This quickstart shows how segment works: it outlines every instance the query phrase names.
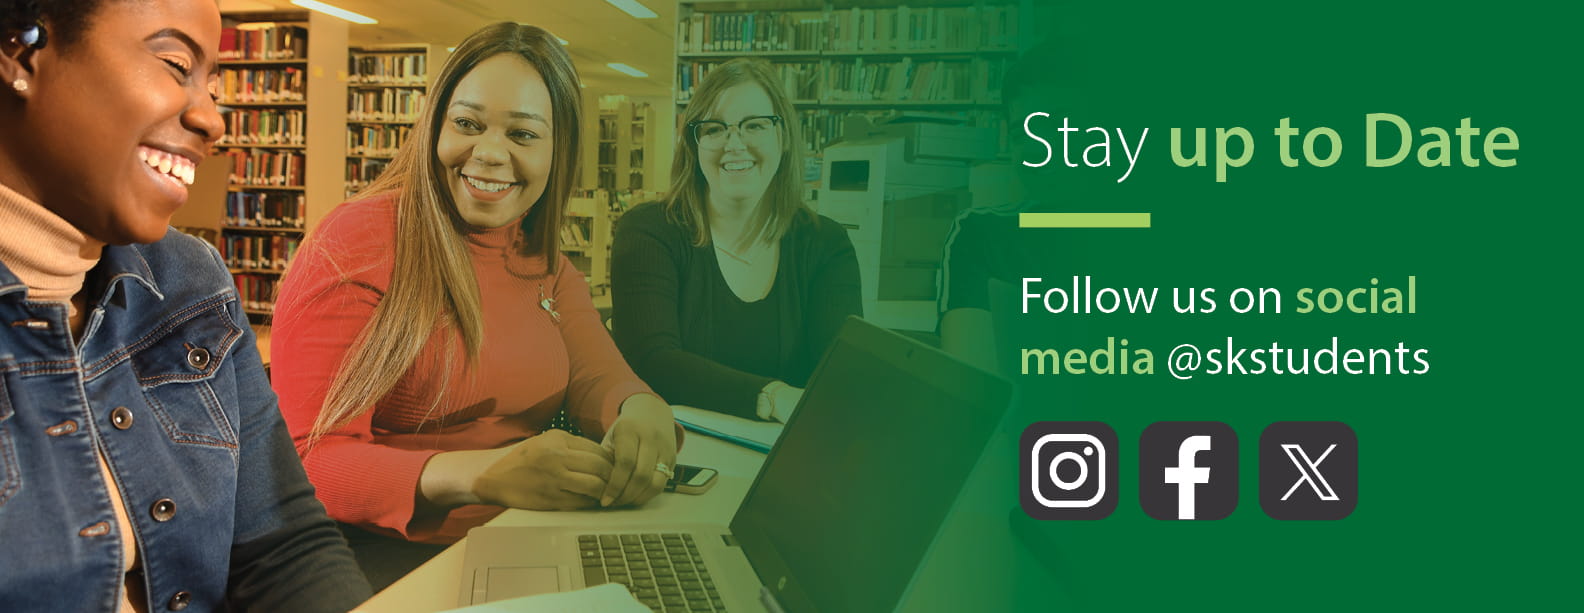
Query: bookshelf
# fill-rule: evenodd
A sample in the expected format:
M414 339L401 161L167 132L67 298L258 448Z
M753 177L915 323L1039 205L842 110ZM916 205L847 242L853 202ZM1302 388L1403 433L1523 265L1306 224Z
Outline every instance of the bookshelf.
M622 96L608 96L600 99L596 108L587 113L593 120L585 126L584 165L582 186L586 189L624 190L651 190L667 182L662 175L665 170L658 167L657 142L658 127L654 104L640 100L629 100Z
M427 94L430 67L438 67L443 58L435 57L429 44L409 44L356 47L348 49L347 68L348 73L345 191L347 198L367 185L383 170L400 146L409 136Z
M561 237L561 249L578 269L585 274L591 291L596 296L605 295L609 291L611 252L615 225L626 211L640 203L658 200L663 197L663 192L632 189L620 191L601 189L576 189L568 204L568 209Z
M220 54L220 104L227 109L225 133L216 149L229 160L220 219L218 246L232 273L245 311L256 321L269 317L280 278L304 235L341 199L342 179L318 161L341 157L341 143L312 135L335 134L345 131L346 83L337 77L346 59L347 25L339 20L310 12L225 13Z
M610 193L605 190L577 190L568 203L568 208L560 239L561 249L578 269L584 273L592 294L604 294L609 285L609 272L610 246L612 238L612 216L609 209Z
M1019 45L1020 0L917 0L908 3L873 0L771 0L751 3L714 0L682 0L678 10L676 108L679 115L691 99L693 87L717 64L739 57L758 57L770 62L797 108L806 153L816 161L824 148L842 137L851 116L873 119L900 112L928 113L972 126L996 128L998 134L1005 132L1005 119L1000 107L1001 80Z

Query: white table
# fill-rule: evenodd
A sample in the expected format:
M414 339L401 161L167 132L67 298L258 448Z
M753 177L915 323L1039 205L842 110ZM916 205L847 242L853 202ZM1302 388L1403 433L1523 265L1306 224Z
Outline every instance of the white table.
M562 512L508 510L489 522L488 526L591 526L607 529L615 527L663 522L705 522L727 524L745 496L765 458L765 454L690 432L678 456L678 463L715 468L720 474L714 488L702 495L663 493L640 508ZM464 538L376 595L356 610L387 613L426 613L456 608L466 544Z

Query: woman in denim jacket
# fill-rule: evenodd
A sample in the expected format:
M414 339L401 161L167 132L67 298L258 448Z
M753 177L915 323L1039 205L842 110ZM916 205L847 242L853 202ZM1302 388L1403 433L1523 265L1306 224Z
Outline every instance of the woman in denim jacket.
M212 96L221 23L213 0L103 1L0 0L0 607L8 611L111 611L244 609L274 611L347 610L370 594L338 532L315 497L292 446L227 271L211 246L168 229L169 216L186 201L195 165L224 128Z

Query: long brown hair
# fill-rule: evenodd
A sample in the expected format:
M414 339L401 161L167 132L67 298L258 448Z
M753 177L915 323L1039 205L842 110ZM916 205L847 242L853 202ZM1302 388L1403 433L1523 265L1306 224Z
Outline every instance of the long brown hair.
M397 217L393 273L389 288L338 369L312 431L310 442L355 419L391 390L407 372L435 332L455 328L457 335L445 337L443 364L452 364L457 353L457 336L469 368L478 358L484 332L480 292L463 235L468 231L449 190L445 169L434 151L447 108L459 81L481 62L500 54L516 54L532 64L544 79L551 98L553 161L544 193L521 222L523 238L519 247L524 255L543 257L550 275L556 273L559 256L559 230L577 174L581 115L581 88L571 59L552 34L538 27L505 22L482 28L460 43L438 73L412 134L380 176L356 198L395 194ZM449 369L443 369L441 389L431 401L436 407L448 382Z
M707 205L708 185L699 162L698 145L689 126L691 122L704 119L715 107L726 90L743 83L753 83L762 87L770 99L774 113L782 118L780 123L782 152L781 163L755 211L750 215L738 247L750 244L756 239L772 242L780 239L798 215L811 213L802 199L803 147L798 116L789 96L780 87L778 78L769 63L759 59L737 58L712 68L698 85L681 119L671 175L672 187L665 199L668 215L674 221L692 230L694 246L703 246L711 240Z

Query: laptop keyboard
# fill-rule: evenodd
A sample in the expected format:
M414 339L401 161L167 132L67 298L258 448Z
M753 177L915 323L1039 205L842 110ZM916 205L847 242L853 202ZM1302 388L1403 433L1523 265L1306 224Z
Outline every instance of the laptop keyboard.
M636 533L632 534L584 534L577 538L586 587L618 582L628 588L638 600L656 612L722 612L726 610L712 578L691 535L678 533Z

